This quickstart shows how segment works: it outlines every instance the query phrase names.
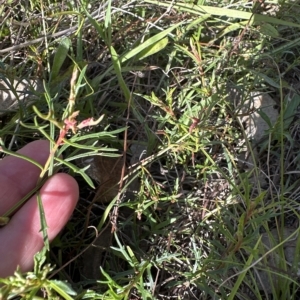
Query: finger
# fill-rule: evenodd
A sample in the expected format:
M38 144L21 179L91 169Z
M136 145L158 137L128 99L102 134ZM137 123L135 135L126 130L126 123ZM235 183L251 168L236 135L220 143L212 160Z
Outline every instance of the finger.
M23 272L30 270L33 266L33 256L43 248L43 239L41 230L39 213L36 196L34 196L16 213L8 224L0 230L0 252L1 262L0 277L12 275L16 268L18 264ZM75 180L71 176L61 173L55 175L47 181L41 190L41 196L45 214L46 221L48 226L48 234L50 241L57 235L66 223L71 215L76 205L78 198L78 186Z
M35 187L41 171L38 167L29 162L17 157L9 156L3 159L0 163L0 215L4 213ZM33 159L43 166L49 156L49 142L44 140L39 140L28 144L17 152Z

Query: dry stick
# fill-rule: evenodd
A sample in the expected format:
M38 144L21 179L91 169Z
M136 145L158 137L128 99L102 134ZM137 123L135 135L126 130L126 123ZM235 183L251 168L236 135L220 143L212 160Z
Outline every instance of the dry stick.
M120 181L118 195L117 193L117 198L112 214L110 219L111 221L112 227L111 231L112 233L116 231L117 227L117 222L119 205L121 201L121 199L120 198L123 185L123 180L124 180L126 165L125 167L126 162L127 144L127 129L128 121L126 121L126 129L124 135L124 149L123 160L123 164ZM129 117L127 112L127 118Z
M79 257L92 246L96 241L98 237L102 235L102 233L106 230L109 225L109 222L101 231L98 235L97 233L96 236L92 243L89 245L78 254L63 265L57 270L50 275L49 278L50 279L67 266L72 262L78 258Z
M131 92L131 96L128 102L127 112L126 121L126 128L124 134L124 138L123 165L120 181L118 194L117 196L117 200L114 207L111 217L111 221L112 227L111 231L112 233L116 231L117 227L118 210L119 208L120 201L120 197L123 185L123 180L125 175L125 171L126 165L125 167L126 161L127 146L128 128L128 122L130 114L130 106L132 94Z
M0 50L0 54L3 54L8 52L15 51L34 44L44 41L44 39L49 38L56 38L58 37L71 35L73 33L77 30L78 30L78 25L75 25L70 28L60 31L56 33L45 35L33 40L17 45ZM98 13L98 11L96 11L91 14L91 17L96 17ZM104 7L108 4L104 4L100 9L104 9ZM86 23L88 20L88 18L86 18L85 21ZM99 17L101 18L100 19L104 17L104 15Z
M125 167L126 159L126 155L128 147L127 143L128 133L128 128L130 113L130 106L132 98L133 90L134 87L137 79L137 76L135 76L131 91L130 98L128 102L127 110L126 123L126 128L124 134L124 142L123 161L123 166L120 181L119 187L119 191L117 197L118 197L113 210L111 217L112 231L111 230L112 234L117 229L117 225L118 212L120 201L120 197L123 185L123 178L124 180L126 165Z
M3 54L9 52L18 50L31 45L44 41L45 38L53 38L62 36L66 36L70 35L77 29L77 25L68 29L52 34L47 35L21 44L10 47L0 50L0 54Z
M97 198L95 197L98 195L95 195L92 201L87 210L85 222L83 231L82 233L81 242L83 242L88 226L90 218L91 211Z
M34 44L44 41L44 39L49 38L56 38L64 36L68 36L72 34L78 30L78 24L67 29L54 33L48 35L42 36L36 39L17 45L16 45L3 49L0 50L0 54L3 54L8 52L15 51ZM98 9L92 13L91 12L91 17L98 21L104 20L105 8L107 6L107 2ZM129 5L125 5L123 10L121 11L124 11L128 14L132 15L140 20L147 22L150 25L162 31L163 30L161 27L157 26L153 23L143 18L133 14L128 11L126 11L127 6ZM117 13L120 9L116 8L114 9L116 10L112 10L111 14L113 14ZM103 14L99 16L99 10L103 10ZM88 18L86 18L84 22L89 22ZM25 25L20 23L19 25L21 26ZM26 23L27 27L29 24ZM1 18L0 16L0 20L1 22Z
M105 182L100 182L100 184L89 206L88 207L86 215L85 223L84 228L82 235L82 240L83 240L88 227L89 222L91 213L91 211L94 205L97 201L101 195L102 189L101 191L101 186L103 186L107 181ZM113 170L115 169L115 165L118 163L115 163Z

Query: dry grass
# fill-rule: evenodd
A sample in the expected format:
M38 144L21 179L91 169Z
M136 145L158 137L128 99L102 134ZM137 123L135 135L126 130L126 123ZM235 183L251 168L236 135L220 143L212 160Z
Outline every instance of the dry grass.
M285 256L285 241L271 249L282 258L277 267L260 264L263 256L268 256L262 245L261 236L272 229L298 228L298 103L299 99L298 18L299 4L287 1L281 5L235 1L226 7L223 2L199 1L198 6L189 1L175 2L161 1L109 1L73 3L41 2L32 0L25 4L18 0L3 6L0 31L1 47L0 79L11 81L17 78L42 78L46 89L34 104L43 114L53 109L57 121L63 120L70 108L70 91L75 91L75 109L80 111L79 120L106 115L100 124L69 137L71 146L60 149L70 164L83 154L71 144L79 142L89 151L98 146L99 152L123 154L122 168L116 176L125 180L114 190L120 190L109 205L93 201L95 193L72 165L65 165L65 171L75 175L81 187L81 198L73 217L58 238L53 242L48 262L57 268L50 272L42 286L47 290L48 298L57 296L66 299L251 299L297 299L299 286L297 275L298 255L290 267ZM258 146L247 139L241 117L228 91L229 86L237 88L246 100L253 91L270 94L276 101L279 113L278 120ZM8 146L13 138L21 146L33 139L44 138L38 127L30 127L37 113L30 107L23 106L5 113L0 130L3 145ZM267 270L264 274L278 273L274 286L263 289L257 279L257 269ZM132 145L142 145L147 153L134 167L130 167L134 153ZM244 148L253 156L252 161L242 161L241 156ZM76 297L65 284L61 290L53 288L59 282L68 281ZM135 177L139 180L138 190L127 194ZM49 133L52 138L56 137L58 129L52 121ZM75 68L79 73L74 82L69 83ZM27 127L15 125L15 118L20 119ZM134 174L126 181L126 167ZM258 179L260 174L266 174L264 185ZM48 120L39 120L39 126L49 124ZM299 253L299 242L296 238L295 253ZM116 226L117 230L111 235L111 226ZM268 114L260 114L268 123ZM95 241L95 231L100 234ZM26 285L25 279L19 286Z

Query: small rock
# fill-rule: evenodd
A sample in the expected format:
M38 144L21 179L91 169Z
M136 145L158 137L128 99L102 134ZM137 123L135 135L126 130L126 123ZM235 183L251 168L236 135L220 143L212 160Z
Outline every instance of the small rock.
M262 140L262 139L267 133L270 128L269 124L262 118L260 112L264 114L268 118L271 125L275 124L278 118L278 112L276 108L275 110L276 102L267 94L262 94L258 92L250 92L250 99L245 101L242 105L241 114L246 114L241 117L241 122L246 125L245 132L248 138L252 140L256 143Z
M276 102L267 94L263 94L257 91L252 92L247 95L241 90L233 87L228 87L228 97L234 106L240 122L244 127L245 136L251 143L251 152L247 147L244 139L240 142L241 148L239 158L241 162L246 162L245 168L248 169L250 175L249 182L255 186L259 183L261 188L266 185L266 175L259 169L254 172L254 167L260 166L259 161L258 152L256 147L261 142L264 137L268 136L268 132L271 128L270 127L274 126L279 116L277 109L275 108ZM265 118L262 117L264 114ZM268 122L265 121L267 118Z
M0 79L0 116L11 110L17 110L20 104L23 105L27 105L32 102L37 92L42 94L43 90L43 84L40 79L28 80L25 79L21 80L14 80L11 86L6 82L2 79Z

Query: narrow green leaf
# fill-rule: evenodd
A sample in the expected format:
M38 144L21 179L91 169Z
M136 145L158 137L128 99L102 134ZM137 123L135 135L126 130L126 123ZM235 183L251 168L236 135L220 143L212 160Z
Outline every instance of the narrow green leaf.
M45 217L45 212L44 210L42 201L40 192L37 192L37 199L39 211L40 221L41 227L40 231L41 231L43 235L43 239L46 250L49 251L50 249L49 240L47 232L47 228L48 228Z
M246 212L244 212L239 219L238 227L237 230L237 234L239 237L243 237L244 228L246 216Z
M277 55L275 54L279 54L281 56L283 52L288 51L292 48L298 47L300 44L300 38L295 38L297 39L292 39L292 40L285 43L284 43L273 50L259 54L257 57L260 59L264 57L271 57Z
M200 26L198 25L210 18L211 16L210 14L206 14L202 16L191 22L186 28L187 31L191 29L196 26Z
M219 16L224 16L236 19L236 18L241 19L247 20L251 19L253 21L250 23L258 23L262 22L274 24L300 28L299 24L264 15L256 14L251 13L253 12L248 12L220 7L199 5L184 3L183 2L174 4L173 2L169 1L160 2L153 0L145 0L144 3L149 3L156 4L162 7L170 7L172 4L172 8L181 11L185 11L194 14L198 14L202 15L209 14Z
M119 82L119 84L124 94L126 100L129 101L130 101L131 95L130 96L130 91L127 86L122 76L121 70L121 66L119 58L114 48L112 47L110 47L111 57L112 55L113 66Z
M152 45L148 47L143 50L136 56L136 60L141 60L156 53L157 53L166 47L168 43L168 38L166 37L164 38Z
M138 267L139 265L139 263L132 250L129 246L126 246L127 251L129 255L134 266L134 267Z
M228 26L217 35L215 40L226 35L231 32L236 31L236 30L245 28L246 24L247 26L248 21L242 21L244 22L240 22L231 24ZM212 43L212 42L213 41L209 42Z
M72 296L76 296L77 294L76 292L69 283L64 281L58 280L50 280L51 284L51 285L61 296L65 296L67 294Z
M84 46L82 36L83 38L83 30L80 30L82 25L83 25L84 21L84 19L81 14L79 15L78 16L78 27L76 45L76 50L77 48L76 55L76 61L82 61L83 59L83 52Z
M105 23L104 21L105 28L109 28L111 25L111 0L109 0L108 2L107 0L107 5L105 19Z
M281 88L280 84L276 82L271 78L265 74L261 73L253 72L261 78L267 83L272 86L279 89Z
M60 43L55 54L53 63L52 68L51 75L52 79L56 78L57 77L62 65L66 58L68 53L71 42L68 38L64 38Z
M81 70L76 83L75 88L75 94L77 95L80 89L81 88L87 83L83 83L82 85L82 81L86 78L84 78L87 67L87 66L88 65L84 66L82 70Z
M75 143L72 141L73 142L69 142L69 140L65 140L64 142L64 146L66 145L71 146L78 149L89 150L97 151L97 153L100 149L99 147L95 146L92 145L92 146L81 144ZM58 152L61 153L62 155L62 152ZM65 147L64 150L66 149ZM105 147L104 149L106 149Z
M259 204L263 203L264 198L267 193L267 191L264 191L260 192L258 196L254 199L255 207Z
M3 217L8 217L15 213L22 205L38 191L43 185L47 179L48 178L43 178L45 179L40 180L38 185L34 188L28 193L20 200L6 211L2 216Z
M268 115L268 114L265 113L263 109L258 109L257 111L261 118L268 124L270 130L272 127L273 129L273 125Z
M106 30L106 44L109 46L107 47L111 47L112 37L111 19L111 0L110 0L108 1L107 2L106 14L105 17L104 26Z
M68 140L71 142L75 142L78 141L96 139L94 138L101 139L106 137L115 138L115 135L120 133L124 131L127 128L125 127L111 131L104 131L88 134L87 134L80 136L74 136Z
M103 24L99 24L89 13L86 9L87 8L84 8L85 14L86 14L89 21L94 27L97 31L102 39L105 40L104 26Z
M176 24L165 30L155 35L147 40L143 43L137 47L133 49L127 53L120 56L120 62L123 63L134 57L140 53L143 50L154 44L158 41L164 38L168 35L176 28L182 24L182 22Z
M100 232L103 227L104 224L109 215L112 210L113 206L114 206L117 199L117 197L115 197L108 205L104 212L98 225L97 226L97 231Z
M71 169L76 173L80 174L83 177L90 187L94 189L95 187L92 181L88 175L84 172L88 167L86 167L82 169L79 168L73 164L65 160L61 159L57 157L55 157L55 160L65 165Z
M284 124L283 128L286 129L288 129L292 122L295 115L297 111L297 108L300 104L300 96L296 94L295 94L289 102L288 99L285 99L285 107L283 116Z
M152 45L158 41L164 38L168 35L176 28L182 24L182 22L179 23L174 25L150 38L143 43L137 47L128 52L121 55L120 54L119 60L119 64L122 64L127 61L136 56L142 51L148 47ZM95 77L92 82L92 86L97 86L105 76L115 69L115 65L114 64L107 68L107 70L100 76ZM99 27L99 24L97 24L97 27ZM122 70L122 67L118 69Z
M50 287L58 293L63 299L68 300L73 300L73 298L69 296L67 292L65 292L65 288L66 286L61 283L63 282L58 283L58 281L52 280L50 281L48 281ZM69 289L68 287L67 291L71 291L70 287ZM73 295L74 291L73 293L70 295ZM75 294L76 296L76 293Z
M279 33L272 25L267 23L264 23L258 28L261 33L268 36L275 38L279 37Z
M237 274L238 276L238 277L235 283L233 288L232 289L228 298L228 300L233 300L238 292L238 290L244 279L247 272L250 268L250 266L254 258L253 254L251 253L249 256L247 261L245 265L243 270ZM258 249L257 248L259 244L260 240L256 243L254 249Z
M10 150L6 148L2 145L0 147L0 152L2 152L10 155L27 161L33 164L39 168L39 169L43 170L43 166L39 164L39 163L32 159L26 156L16 152Z

